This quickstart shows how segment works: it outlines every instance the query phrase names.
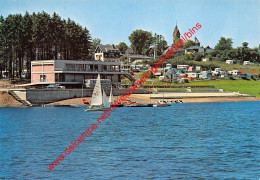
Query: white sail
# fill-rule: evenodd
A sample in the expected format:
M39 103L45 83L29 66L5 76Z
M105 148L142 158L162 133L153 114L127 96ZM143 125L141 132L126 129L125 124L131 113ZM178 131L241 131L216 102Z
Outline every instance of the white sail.
M101 87L100 76L98 73L98 75L95 86L93 92L91 102L91 106L101 106L102 104L102 94Z
M104 89L103 90L103 103L104 107L109 108L110 107L110 103L109 103L106 95Z
M111 87L110 95L109 100L110 105L112 102L114 102L114 100L112 92L112 85Z

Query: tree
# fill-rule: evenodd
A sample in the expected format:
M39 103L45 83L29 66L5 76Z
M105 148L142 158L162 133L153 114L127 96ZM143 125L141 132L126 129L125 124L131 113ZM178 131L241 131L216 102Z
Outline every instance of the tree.
M154 38L154 46L156 49L156 51L157 55L161 55L167 47L167 42L163 36L155 33Z
M248 48L248 44L250 43L244 42L243 41L242 45L244 48Z
M180 39L181 38L176 37L174 41L175 44L179 43Z
M101 43L101 39L97 38L94 38L92 42L92 44L93 48L91 49L95 50L97 46Z
M229 38L221 37L218 43L215 47L215 50L231 50L232 48L232 43L233 43L231 38Z
M7 69L9 72L9 78L17 77L21 77L21 72L26 68L29 74L31 67L30 62L35 59L39 60L48 59L58 59L58 55L64 59L76 60L81 59L86 59L90 57L91 39L89 31L73 21L69 19L67 21L60 18L60 16L55 13L51 16L43 11L44 12L29 14L27 11L23 17L21 14L9 15L5 18L0 15L0 71Z
M125 54L125 50L126 51L128 47L124 42L120 42L117 46L122 54Z
M191 40L187 40L183 46L184 49L186 49L190 47L195 45L195 42Z
M195 61L201 61L201 60L203 56L203 54L199 53L195 53L194 58Z
M148 49L149 49L152 44L154 39L151 32L141 30L140 28L139 30L132 31L132 33L129 37L130 43L131 41L131 46L136 53L141 54L145 54Z

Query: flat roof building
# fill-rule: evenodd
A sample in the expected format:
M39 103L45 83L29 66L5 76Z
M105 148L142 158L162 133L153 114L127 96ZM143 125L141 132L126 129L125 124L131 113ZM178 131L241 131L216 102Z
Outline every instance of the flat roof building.
M121 75L126 75L126 72L121 72L120 65L120 61L114 60L106 60L102 61L88 60L43 60L39 61L31 61L31 85L50 84L61 84L69 86L70 85L81 85L85 79L96 79L99 73L101 79L107 79L111 80L112 84L120 84L121 80Z

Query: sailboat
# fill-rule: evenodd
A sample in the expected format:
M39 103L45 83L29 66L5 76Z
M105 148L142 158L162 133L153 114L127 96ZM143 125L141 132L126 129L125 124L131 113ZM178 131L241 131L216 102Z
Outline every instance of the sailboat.
M111 88L109 100L108 102L111 104L113 101L114 103L114 100L112 92L112 86L111 84Z
M109 103L106 95L104 90L103 88L103 93L102 95L101 86L100 76L98 73L98 75L95 86L93 92L92 96L91 103L88 109L85 109L85 111L103 111L110 107L110 103Z
M110 96L108 101L110 104L115 103L115 101L113 97L112 88L112 84L111 87ZM117 104L117 107L124 107L124 104Z

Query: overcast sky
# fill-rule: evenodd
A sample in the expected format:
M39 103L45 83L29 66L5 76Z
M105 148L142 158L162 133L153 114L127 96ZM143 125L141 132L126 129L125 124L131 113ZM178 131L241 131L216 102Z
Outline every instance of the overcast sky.
M90 31L92 38L100 38L102 44L117 44L122 41L130 45L128 37L134 30L141 29L153 32L164 36L169 45L172 43L172 35L176 22L182 35L199 22L203 27L195 34L203 46L207 46L214 47L221 36L233 38L233 47L241 46L242 42L248 42L250 47L258 47L260 43L260 0L0 0L0 14L5 17L9 14L19 13L24 14L27 10L29 13L45 11L50 14L57 13L64 19L70 18Z

